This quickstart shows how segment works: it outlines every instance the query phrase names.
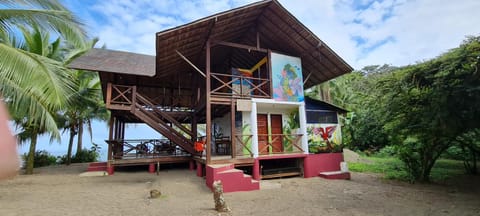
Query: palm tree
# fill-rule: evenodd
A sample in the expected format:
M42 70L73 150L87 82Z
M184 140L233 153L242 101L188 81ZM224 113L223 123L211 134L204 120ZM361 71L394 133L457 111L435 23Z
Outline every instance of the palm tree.
M98 74L81 70L75 70L73 73L73 78L76 84L75 89L75 93L72 97L72 102L65 110L61 112L59 119L61 126L64 130L69 132L69 143L67 152L66 165L70 164L73 146L73 141L75 136L78 135L77 144L77 153L82 150L82 142L84 126L87 126L90 137L92 137L91 120L95 119L104 120L108 119L108 112L103 102L100 81Z
M23 128L23 135L30 135L30 148L28 156L26 173L30 175L33 171L33 157L35 150L37 134L48 131L54 139L60 137L53 113L67 104L67 96L73 93L73 83L68 80L69 74L61 62L47 57L56 57L60 41L48 44L48 40L38 40L38 37L31 37L36 42L29 42L26 36L22 41L17 33L18 29L48 32L55 32L64 39L74 44L83 44L85 33L80 23L68 10L55 0L0 0L3 6L0 10L0 57L0 91L4 97L2 100L7 103L10 113L18 124Z

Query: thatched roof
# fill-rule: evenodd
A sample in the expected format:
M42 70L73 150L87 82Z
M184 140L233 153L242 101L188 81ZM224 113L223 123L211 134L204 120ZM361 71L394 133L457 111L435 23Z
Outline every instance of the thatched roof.
M90 51L83 55L77 58L68 65L69 68L75 69L79 69L103 72L107 72L125 74L130 74L144 76L155 76L155 57L147 55L133 53L127 52L117 51L102 49L91 49Z
M296 56L302 58L303 74L304 78L311 74L310 78L304 86L307 88L349 72L354 69L350 66L331 49L275 0L266 0L217 14L177 27L156 33L156 77L167 77L175 74L188 72L193 69L181 59L175 52L177 49L201 69L205 69L205 47L207 40L217 40L244 44L256 46L257 38L256 31L259 35L260 47L289 55ZM212 59L215 72L223 72L217 70L226 70L230 67L241 67L248 68L255 64L261 57L256 56L247 51L238 51L238 49L224 49L220 50L213 50Z

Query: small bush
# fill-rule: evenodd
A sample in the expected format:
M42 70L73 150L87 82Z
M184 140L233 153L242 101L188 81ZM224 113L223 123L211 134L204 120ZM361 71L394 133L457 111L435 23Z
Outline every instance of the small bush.
M396 150L394 146L385 146L377 152L372 155L375 157L381 157L379 158L391 157L395 155L396 154Z
M34 155L34 167L40 167L52 165L56 164L57 159L58 158L52 155L48 152L44 150L39 150L41 151L36 151ZM27 160L25 159L29 156L28 155L26 152L23 156L24 159Z
M71 161L71 163L80 163L95 162L97 161L99 157L99 153L98 152L100 148L97 144L93 144L93 145L90 150L85 148L76 152L76 154L72 156ZM61 164L65 164L67 160L67 155L63 155L62 157L59 157L59 163Z

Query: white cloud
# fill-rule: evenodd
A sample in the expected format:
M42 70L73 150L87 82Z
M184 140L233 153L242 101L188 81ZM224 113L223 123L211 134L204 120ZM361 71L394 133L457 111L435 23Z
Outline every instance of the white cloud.
M367 65L388 63L395 65L402 65L414 63L418 61L432 58L449 49L458 45L466 35L475 35L480 33L477 27L480 15L477 11L480 6L480 1L474 0L451 1L447 0L365 0L361 1L349 0L305 0L300 3L296 1L280 0L281 4L349 63L357 69ZM80 16L87 18L87 24L92 25L93 32L91 36L100 36L99 45L106 44L108 48L150 54L154 55L155 43L154 36L157 32L226 10L254 2L250 0L206 0L202 1L148 0L137 1L131 0L119 0L115 1L96 1L89 11L95 15L83 12Z

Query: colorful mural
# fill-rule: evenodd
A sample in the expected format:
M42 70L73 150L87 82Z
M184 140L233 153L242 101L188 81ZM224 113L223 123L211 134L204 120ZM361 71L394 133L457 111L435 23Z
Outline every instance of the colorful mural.
M275 100L284 101L300 102L304 101L303 82L301 60L300 58L275 53L271 53L272 74L273 92L273 97Z
M308 124L307 127L308 140L309 146L309 150L311 153L324 152L335 152L337 147L341 147L342 142L341 137L342 139L340 128L338 124L320 124Z

